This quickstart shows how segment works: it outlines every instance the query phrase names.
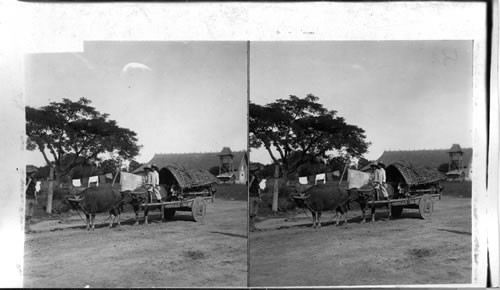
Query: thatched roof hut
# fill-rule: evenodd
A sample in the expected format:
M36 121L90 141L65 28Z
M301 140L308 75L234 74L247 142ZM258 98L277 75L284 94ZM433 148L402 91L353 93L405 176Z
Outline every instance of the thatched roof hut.
M415 167L410 163L406 161L397 161L387 166L386 171L387 182L395 182L393 183L403 182L411 186L426 184L436 182L445 179L444 175L438 171L434 169L426 167Z
M187 170L182 166L170 164L163 167L159 170L160 184L177 185L182 188L187 188L202 187L217 183L217 179L213 175L206 171L201 169L195 169Z
M456 143L451 149L422 150L406 150L388 151L384 151L383 154L376 160L384 162L384 164L390 164L402 160L404 160L410 163L416 167L427 167L437 169L440 165L444 164L448 164L450 160L449 152L453 150L460 150L463 154L463 164L468 167L470 166L472 159L473 152L472 148L457 148Z

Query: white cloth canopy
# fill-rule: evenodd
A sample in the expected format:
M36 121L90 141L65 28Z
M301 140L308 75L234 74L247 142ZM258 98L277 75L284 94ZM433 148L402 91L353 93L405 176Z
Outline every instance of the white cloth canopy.
M317 174L315 178L315 184L317 184L317 182L322 180L324 184L325 182L326 184L326 177L325 173L321 173L323 174Z
M81 187L81 180L79 179L73 179L72 181L72 185L75 187Z
M36 190L36 192L39 192L41 189L41 181L37 181L35 186Z
M360 188L364 185L368 183L370 179L370 173L368 173L352 169L348 169L348 189L355 188Z
M266 179L262 179L260 183L259 182L259 187L261 190L265 190L267 185L267 181Z
M308 184L308 178L306 177L299 177L299 183L302 184Z
M90 183L96 183L96 187L97 186L99 185L99 181L98 176L91 176L93 177L89 177L89 185L90 187Z
M134 174L125 172L120 172L120 177L121 191L126 191L128 190L133 191L139 187L143 184L143 177L139 175Z

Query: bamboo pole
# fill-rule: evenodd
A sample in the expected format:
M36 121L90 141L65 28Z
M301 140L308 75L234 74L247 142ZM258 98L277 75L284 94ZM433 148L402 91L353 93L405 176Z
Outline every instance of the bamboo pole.
M345 164L347 165L345 166L340 179L339 182L339 187L340 185L346 170L349 164Z
M117 167L116 173L113 180L111 188L112 186L112 189L114 185L116 180L117 176L119 173L120 172L118 168Z

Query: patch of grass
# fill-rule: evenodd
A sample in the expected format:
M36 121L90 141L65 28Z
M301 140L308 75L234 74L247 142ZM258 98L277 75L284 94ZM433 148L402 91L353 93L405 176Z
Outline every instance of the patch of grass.
M408 250L408 254L412 257L421 259L422 258L429 257L434 255L434 250L430 249L422 248L416 248Z
M248 190L246 185L244 184L221 184L216 186L216 190L215 197L217 199L234 200L247 201L248 199Z
M201 260L206 258L206 254L204 252L197 250L193 251L189 250L188 251L184 251L183 254L184 257L191 260Z

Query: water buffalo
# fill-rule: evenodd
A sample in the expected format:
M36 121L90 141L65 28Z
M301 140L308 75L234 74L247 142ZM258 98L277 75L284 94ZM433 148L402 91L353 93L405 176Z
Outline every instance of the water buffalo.
M109 212L111 219L109 226L111 229L117 216L118 220L118 225L120 225L120 215L123 210L123 205L130 202L132 197L129 193L120 192L110 187L91 187L86 189L76 196L70 197L67 199L70 205L76 210L80 210L85 214L87 223L86 230L94 230L95 226L94 222L96 213Z
M358 202L360 206L362 213L362 222L364 223L366 220L365 213L366 215L366 210L369 206L371 210L371 222L375 222L375 214L377 206L386 206L388 213L388 219L391 219L391 203L384 203L380 205L374 204L369 202L378 200L377 196L377 192L372 184L368 184L358 189L354 188L349 190L352 194L354 196L354 200ZM392 184L387 184L388 199L392 199L394 195L394 190ZM380 199L383 199L382 193L379 193Z
M347 215L348 203L353 200L353 197L349 191L338 186L332 185L321 184L313 186L296 184L294 189L301 194L292 196L299 207L309 209L312 215L313 223L313 227L321 227L321 222L320 220L322 211L335 210L337 214L336 225L339 225L340 218L343 214L344 218L344 222L347 223ZM338 216L339 212L341 216Z
M152 206L142 207L142 204L151 202L150 197L152 200L152 202L157 202L156 198L153 193L151 197L146 191L146 187L141 187L135 190L141 193L131 193L131 198L126 201L132 206L135 214L135 225L139 225L139 213L141 209L144 210L144 224L148 224L149 210L159 209L161 212L161 218L163 221L163 216L164 214L162 206L158 205L156 206ZM162 187L160 187L160 194L165 201L169 198L166 190ZM167 218L173 216L176 210L170 209L166 211L167 215Z

